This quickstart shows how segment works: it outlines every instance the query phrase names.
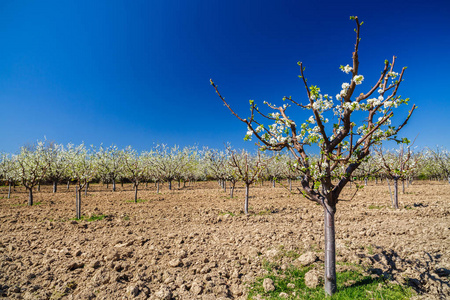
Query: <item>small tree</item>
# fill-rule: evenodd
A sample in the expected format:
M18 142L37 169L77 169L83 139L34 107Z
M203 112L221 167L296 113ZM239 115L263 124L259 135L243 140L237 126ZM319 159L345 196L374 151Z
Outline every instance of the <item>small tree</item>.
M388 179L392 179L394 183L394 196L392 200L393 204L393 208L398 209L398 181L407 179L414 173L418 166L419 157L414 155L410 147L406 147L406 152L402 144L400 149L395 151L384 151L380 148L375 148L375 152L376 151L382 163L382 168ZM403 194L404 192L404 184L403 186Z
M46 158L46 154L45 147L43 142L38 142L35 146L29 147L22 147L20 153L16 157L17 162L18 166L18 176L22 184L27 190L29 193L28 205L31 206L33 205L33 187L39 184L39 183L44 177L48 168L48 161Z
M430 148L428 150L429 155L434 159L435 170L439 170L440 176L446 178L450 184L450 152L445 149L439 149L439 147L436 147L436 151Z
M211 80L212 86L231 113L246 125L248 130L245 139L257 138L261 149L277 151L288 149L298 161L299 169L302 173L301 192L304 197L321 205L324 209L325 237L325 292L330 295L336 293L335 228L335 213L340 194L345 186L351 179L352 174L369 154L372 146L386 140L396 140L396 135L406 124L415 108L413 107L404 121L399 126L392 126L391 121L394 109L403 104L407 104L409 99L401 99L397 94L398 87L403 80L404 67L400 74L394 72L395 56L390 63L386 60L379 78L366 93L356 93L356 88L364 81L364 76L359 73L359 60L358 55L360 39L360 28L362 24L357 17L351 17L356 23L356 38L352 66L347 65L339 67L345 74L351 74L350 82L344 82L341 86L341 90L336 96L336 102L327 94L322 94L319 87L308 84L304 74L303 64L299 62L301 78L306 89L307 97L307 104L302 104L291 97L283 97L284 101L310 112L311 116L305 122L298 124L286 114L290 104L279 106L264 102L274 113L266 113L250 100L251 116L244 119L234 111L221 95L216 84ZM305 146L316 145L319 156L317 162L312 162ZM267 127L257 119L258 115L274 123ZM332 181L335 170L342 170L337 183ZM327 115L334 117L335 123L329 127ZM355 121L361 124L357 128Z
M5 181L8 183L8 194L7 198L9 199L11 195L11 191L12 185L17 179L18 166L16 157L8 154L2 153L0 156L0 177Z
M81 219L81 197L82 189L85 188L85 196L87 195L87 191L89 182L95 177L97 168L92 157L93 156L92 151L87 150L84 143L76 147L71 144L68 145L67 150L67 157L70 163L69 166L69 171L72 179L76 181L76 218Z
M129 146L125 149L123 157L125 176L128 179L132 182L135 190L134 199L135 203L137 203L138 186L141 181L145 179L147 166L146 162L143 155L138 155L136 151Z
M262 161L260 153L253 157L249 155L246 151L237 152L229 149L230 155L230 166L234 168L235 170L234 174L238 179L243 181L245 185L245 196L244 211L246 215L248 214L249 194L249 188L251 184L258 180L259 177L264 169L266 164Z
M95 152L95 156L96 162L98 166L98 173L102 180L108 182L112 182L112 191L115 192L116 190L116 183L118 179L122 176L123 170L123 151L118 149L117 146L114 145L104 149L101 145L99 150Z
M46 178L53 182L53 193L57 193L57 185L62 179L66 177L67 169L69 165L63 145L60 145L52 143L46 147L46 157L48 161L48 170Z

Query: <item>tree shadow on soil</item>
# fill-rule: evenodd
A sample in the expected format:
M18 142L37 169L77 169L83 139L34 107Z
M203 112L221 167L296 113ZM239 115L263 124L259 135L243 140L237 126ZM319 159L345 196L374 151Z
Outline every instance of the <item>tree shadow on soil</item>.
M431 289L438 291L439 295L444 296L443 291L445 287L450 288L449 278L450 274L450 270L440 267L436 267L442 255L439 254L433 255L425 251L421 259L412 259L401 257L399 253L391 249L386 250L381 247L375 246L377 253L372 255L364 255L371 260L371 267L368 268L367 272L381 276L387 280L411 287L419 294L430 293Z

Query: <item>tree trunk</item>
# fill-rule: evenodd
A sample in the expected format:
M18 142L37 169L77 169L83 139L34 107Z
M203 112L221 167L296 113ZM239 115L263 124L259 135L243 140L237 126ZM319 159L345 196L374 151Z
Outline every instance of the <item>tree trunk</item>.
M230 188L230 198L233 198L234 190L235 185L233 184Z
M365 184L365 186L367 186L368 178L366 177L364 178Z
M69 190L70 186L70 180L68 180L67 183L67 190Z
M325 292L331 296L335 293L337 288L336 283L336 260L335 237L335 211L331 208L324 205L324 206L325 244Z
M33 197L32 188L28 188L29 192L28 206L32 206L33 204Z
M173 189L172 188L172 182L173 181L169 180L169 190Z
M138 184L136 181L134 185L135 187L135 193L134 197L135 203L137 203L137 199L138 189Z
M225 193L226 191L226 182L224 179L223 184L223 189Z
M53 181L53 193L56 193L57 191L57 181Z
M182 179L178 180L178 187L180 190L181 184L181 180Z
M81 187L76 186L76 219L81 219Z
M122 189L124 184L122 179L121 184Z
M10 199L11 193L11 189L12 185L10 180L9 182L8 195L8 199Z
M405 179L402 179L402 194L405 194Z
M161 193L160 192L160 184L158 180L157 185L157 194Z
M107 181L106 184L106 188L109 189L109 181Z
M40 192L40 181L38 184L37 191Z
M244 211L247 216L248 214L248 208L249 192L249 185L250 185L249 183L245 183L245 202Z
M288 180L289 184L289 189L291 193L292 191L292 181L290 177Z
M85 184L85 197L87 197L87 193L89 185L89 184L87 181Z
M272 187L275 188L275 179L273 179L272 182Z
M394 178L394 208L396 209L400 208L398 206L398 178Z
M116 181L113 179L112 183L113 185L112 191L115 192L116 190Z

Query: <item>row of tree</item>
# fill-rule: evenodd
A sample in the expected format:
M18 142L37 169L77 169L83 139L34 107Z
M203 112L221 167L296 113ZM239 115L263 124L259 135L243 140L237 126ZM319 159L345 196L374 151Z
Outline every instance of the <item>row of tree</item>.
M116 183L125 181L133 183L136 202L139 184L143 182L155 182L159 193L159 183L167 182L170 190L174 181L185 182L204 180L217 180L225 191L228 182L230 186L230 194L231 198L236 184L240 180L248 186L257 181L271 181L274 187L277 180L288 180L289 189L293 189L291 182L301 176L301 171L296 160L288 153L280 153L271 155L261 152L251 155L245 151L237 151L229 147L223 150L189 147L182 148L158 145L149 151L138 152L130 147L121 150L117 146L103 147L87 147L83 144L77 146L70 144L66 146L54 143L46 143L41 141L32 146L22 147L18 155L4 154L0 155L0 177L9 187L8 197L10 197L11 185L22 184L29 192L29 205L33 205L33 188L43 183L53 183L53 193L57 192L58 184L74 182L77 186L80 194L83 189L87 190L89 182L94 181L112 185L112 191L116 191ZM377 181L385 178L394 180L395 191L398 182L416 178L439 179L450 178L450 153L444 149L428 149L421 151L414 151L408 147L395 150L384 150L375 147L371 156L367 157L353 174L353 178L367 181L370 177ZM312 167L319 162L319 156L310 156L310 163ZM336 169L336 179L340 171Z

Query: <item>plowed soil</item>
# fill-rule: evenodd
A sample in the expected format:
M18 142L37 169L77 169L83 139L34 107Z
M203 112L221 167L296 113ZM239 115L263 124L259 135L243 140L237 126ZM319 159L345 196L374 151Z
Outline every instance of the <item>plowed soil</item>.
M34 193L35 206L26 206L28 194L19 186L7 200L7 187L0 187L0 297L17 299L246 299L247 287L257 277L266 274L261 262L277 260L282 264L296 264L295 256L284 254L314 251L323 261L323 208L297 195L293 195L279 185L273 189L270 184L251 186L250 215L242 214L244 191L239 185L232 200L215 182L202 182L169 191L165 184L158 195L153 184L139 192L140 203L132 202L134 195L131 185L118 186L116 193L101 185L91 185L87 196L82 196L82 214L88 217L104 215L102 220L75 220L75 195L72 187L59 186L59 192L53 194L49 185ZM355 194L355 188L347 187L341 198L336 215L337 261L365 265L374 276L385 276L395 283L413 286L421 299L449 299L450 241L450 184L434 182L415 182L399 195L400 210L391 209L387 184L370 184Z

